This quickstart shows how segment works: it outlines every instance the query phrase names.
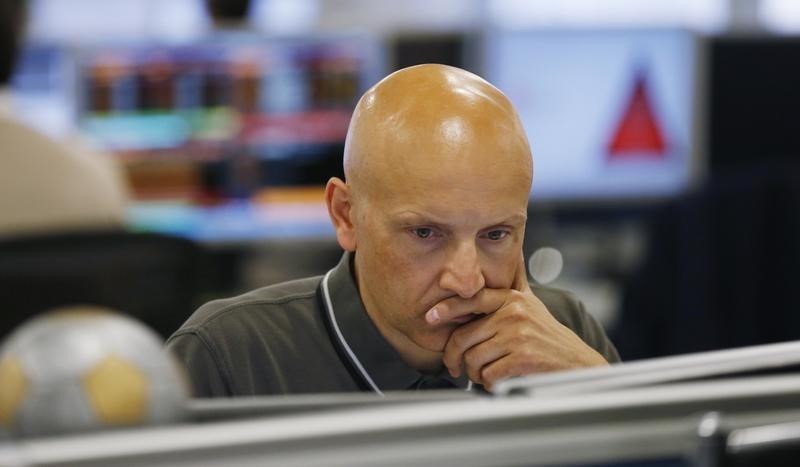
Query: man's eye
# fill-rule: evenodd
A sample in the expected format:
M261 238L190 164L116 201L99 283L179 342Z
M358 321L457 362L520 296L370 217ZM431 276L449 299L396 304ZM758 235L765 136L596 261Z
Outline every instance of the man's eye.
M418 237L424 239L430 238L433 234L433 230L431 228L427 228L423 227L424 228L417 228L413 229L413 233Z
M490 240L496 241L505 238L508 234L508 232L504 230L492 230L494 231L489 231L486 235L486 237Z

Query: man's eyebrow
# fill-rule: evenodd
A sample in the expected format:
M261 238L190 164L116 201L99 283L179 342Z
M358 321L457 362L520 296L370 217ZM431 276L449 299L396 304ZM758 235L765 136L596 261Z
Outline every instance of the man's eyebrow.
M496 225L511 224L509 225L524 224L527 222L527 216L523 214L515 214L495 224Z
M423 223L427 222L440 224L445 222L443 220L429 214L425 214L413 211L401 211L399 212L393 213L392 217L402 221L423 222Z
M428 223L446 226L450 223L431 214L425 214L413 211L402 211L394 214L393 217L399 221L403 222ZM495 222L488 223L487 227L491 226L508 225L516 225L525 224L527 220L527 216L525 214L517 213Z

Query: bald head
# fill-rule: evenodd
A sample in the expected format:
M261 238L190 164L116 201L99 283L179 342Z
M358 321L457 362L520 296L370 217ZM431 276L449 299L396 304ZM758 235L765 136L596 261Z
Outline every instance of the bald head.
M333 176L326 185L326 202L340 247L353 253L354 275L364 307L379 331L412 367L433 372L442 365L442 353L455 326L431 326L423 317L431 307L449 297L471 298L484 288L509 289L519 277L532 174L532 157L522 125L510 102L500 91L476 75L451 67L439 65L420 65L395 72L370 89L359 102L352 117L345 146L345 182Z
M356 192L374 193L377 187L384 189L395 183L413 183L423 177L430 177L445 170L450 171L468 170L488 174L494 169L518 175L519 183L530 187L532 172L531 153L523 127L511 103L498 89L474 74L449 66L429 64L406 68L389 75L364 94L354 111L345 144L344 167L347 180Z

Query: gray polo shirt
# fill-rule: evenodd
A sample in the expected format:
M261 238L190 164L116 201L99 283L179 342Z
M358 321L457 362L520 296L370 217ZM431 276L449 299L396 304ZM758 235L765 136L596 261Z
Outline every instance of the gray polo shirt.
M351 270L352 254L346 253L338 265L324 276L298 280L261 288L234 298L212 301L202 306L167 340L167 347L186 365L196 397L237 396L363 391L393 391L419 387L421 381L440 379L466 390L469 383L465 375L454 380L444 369L439 375L425 376L408 366L378 331L364 309ZM583 305L571 295L557 290L536 286L532 289L555 317L611 362L619 361L618 354L600 326L584 309Z

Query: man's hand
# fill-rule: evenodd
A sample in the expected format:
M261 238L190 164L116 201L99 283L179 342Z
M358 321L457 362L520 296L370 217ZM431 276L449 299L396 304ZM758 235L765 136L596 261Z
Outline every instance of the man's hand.
M502 379L536 373L593 366L606 365L605 359L570 330L557 321L529 288L523 257L521 256L512 289L493 289L485 288L469 299L453 297L441 301L427 312L425 320L432 325L461 321L470 314L483 315L460 326L453 331L444 349L443 361L452 376L458 377L464 368L471 381L491 390L494 383Z

